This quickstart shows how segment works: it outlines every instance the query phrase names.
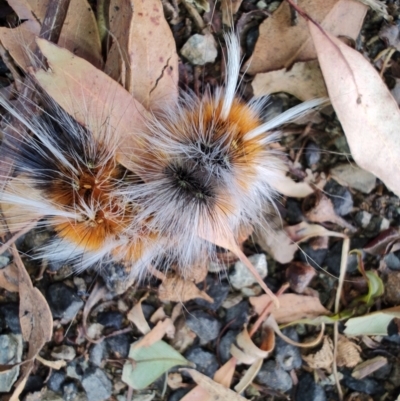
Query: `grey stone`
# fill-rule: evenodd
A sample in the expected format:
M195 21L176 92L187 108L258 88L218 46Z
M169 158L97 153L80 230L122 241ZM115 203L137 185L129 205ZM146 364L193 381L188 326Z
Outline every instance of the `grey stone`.
M117 263L111 262L103 264L99 272L105 283L110 292L114 293L115 295L119 295L125 293L127 289L133 285L135 279L133 275L131 275L124 265Z
M53 371L48 381L47 380L47 385L48 389L56 393L61 393L62 391L62 386L64 383L66 378L66 374L64 372L54 370L56 371Z
M121 329L123 321L123 316L120 312L114 311L104 311L106 312L102 312L98 313L97 318L97 322L103 325L104 327L109 328L113 328L117 330Z
M228 309L227 310L225 320L226 323L230 322L229 327L231 329L237 329L242 328L247 321L249 317L249 304L247 300L243 300L238 304Z
M185 358L192 362L196 364L196 369L205 375L211 378L213 377L218 368L218 362L214 354L207 351L200 347L196 347L188 350L185 354Z
M89 401L100 401L107 400L111 396L112 386L111 382L107 376L101 369L92 367L87 369L84 374L82 382L82 385L85 391Z
M314 142L311 141L307 143L305 151L305 156L307 165L310 167L318 163L320 159L321 152L319 146Z
M19 334L8 334L4 335L0 335L0 363L5 365L9 364L13 364L21 362L22 353L23 349L22 340L22 336ZM0 373L0 392L9 392L12 386L17 379L19 374L19 366L16 366L11 369Z
M200 339L201 344L204 344L217 338L219 334L221 327L221 323L216 319L205 312L197 310L189 314L186 321L186 325L194 332L195 332Z
M229 330L222 338L219 343L219 352L221 361L223 364L227 362L231 357L230 349L236 338L239 333L239 331L235 330Z
M4 323L6 330L7 328L14 334L21 334L21 330L19 318L19 305L16 303L6 303L1 305L0 306L0 314L4 319Z
M375 188L376 184L376 177L368 171L362 169L354 164L341 164L336 166L330 170L330 174L336 179L340 182L363 193L368 194Z
M300 400L315 401L328 401L324 390L320 385L316 383L312 376L309 374L304 374L300 379L297 389L296 395L296 399Z
M292 380L290 376L286 371L279 367L277 363L272 360L267 360L262 366L259 372L256 377L257 382L266 386L272 389L284 392L289 391L293 385Z
M206 292L214 301L212 304L203 299L197 298L193 301L198 305L206 307L206 308L214 311L218 310L228 295L230 290L230 286L224 283L221 283L219 279L216 280L208 276L207 281L207 288Z
M62 319L61 320L63 324L67 323L74 319L77 314L84 304L82 300L76 293L74 290L63 283L56 283L49 286L47 290L47 299L54 318Z
M95 344L91 347L89 355L89 359L92 364L96 366L100 366L105 355L106 349L106 345L105 341L98 342L100 343Z
M129 334L121 334L119 335L110 337L105 340L106 345L108 353L111 358L127 358L129 352L130 344L133 342Z
M280 367L286 371L289 371L293 369L299 369L302 365L302 360L299 348L288 343L279 337L278 336L276 340L275 351L274 349L276 362L280 365ZM290 338L290 339L294 341L299 342L299 338L297 333L294 328L288 328L283 330L283 334Z
M343 384L349 388L354 391L358 391L366 394L373 395L381 395L384 393L384 389L382 383L370 378L363 378L362 380L358 380L354 378L349 375L345 375L342 381Z
M204 35L196 34L191 36L188 40L183 46L181 50L181 55L185 57L191 64L196 65L203 65L209 62L214 62L218 54L215 43L214 38L210 35Z
M79 392L77 385L73 382L68 382L63 385L62 388L63 397L64 401L75 401L78 396L78 392Z
M229 275L231 285L237 289L248 287L257 282L256 278L252 274L244 263L240 261L235 263L234 271ZM250 261L263 279L267 276L267 263L265 254L257 254L250 257L249 258Z
M352 196L350 192L347 188L342 186L334 180L332 179L325 185L324 190L327 194L331 200L333 204L335 212L340 216L344 216L348 214L352 211L353 207L353 201Z
M76 352L73 346L62 345L58 347L55 347L51 353L51 356L56 359L58 359L70 361L74 359L76 355Z

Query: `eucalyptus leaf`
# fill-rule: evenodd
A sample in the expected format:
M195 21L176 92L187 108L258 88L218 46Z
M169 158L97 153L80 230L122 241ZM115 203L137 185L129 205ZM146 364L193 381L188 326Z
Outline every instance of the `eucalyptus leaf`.
M150 346L144 347L140 346L139 342L131 343L128 359L123 368L122 381L129 385L134 389L138 390L146 388L164 373L173 367L179 365L193 365L173 348L164 341L158 341Z
M349 319L346 323L346 328L343 333L348 336L371 335L388 335L387 329L390 322L395 318L400 318L400 307L394 307L365 315Z

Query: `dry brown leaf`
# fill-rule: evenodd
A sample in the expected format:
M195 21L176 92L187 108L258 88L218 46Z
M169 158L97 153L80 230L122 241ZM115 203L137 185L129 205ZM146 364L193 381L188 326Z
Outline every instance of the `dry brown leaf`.
M214 381L224 386L225 387L229 388L232 382L236 367L236 360L235 358L231 358L223 365L218 369L214 375Z
M13 394L12 395L9 400L10 401L19 401L20 399L19 397L22 392L25 388L26 383L29 376L34 366L34 362L32 359L23 365L21 367L22 372L18 380L15 385Z
M313 354L302 356L303 360L308 364L311 369L324 369L330 373L332 368L333 360L334 362L333 348L333 344L331 339L327 336L325 336L323 342L322 347L320 350Z
M367 376L371 374L382 367L388 365L388 359L382 356L377 356L377 357L367 360L366 361L361 363L353 369L352 376L353 377L358 380L361 380Z
M171 319L168 318L163 321L158 322L154 328L149 332L139 341L135 343L134 348L148 347L160 340L167 334L169 338L173 338L175 332L175 328L173 323Z
M147 322L145 317L143 313L142 302L147 298L148 294L146 294L146 295L142 297L136 305L128 312L127 317L139 330L142 334L146 334L150 332L151 330L149 325Z
M361 362L361 358L360 354L362 350L360 346L350 340L346 336L340 335L339 336L337 347L337 352L336 361L338 368L343 366L351 368L354 367Z
M36 40L51 69L46 71L41 69L32 72L39 84L59 105L79 122L90 130L95 136L101 138L105 126L114 131L114 137L120 146L117 152L117 158L119 162L130 170L134 170L131 165L133 150L139 147L135 135L135 130L140 130L144 128L144 120L146 113L142 105L138 102L116 82L101 71L97 69L84 59L77 57L70 52L42 39Z
M256 362L260 359L264 359L268 357L274 348L275 344L275 336L273 331L267 327L263 330L263 335L266 341L263 341L262 348L261 348L254 344L246 328L236 337L235 343L232 344L230 349L231 355L237 359L241 363L245 364L250 365Z
M261 359L259 359L253 363L246 371L242 377L239 382L234 388L236 392L241 393L251 384L261 368L264 361Z
M188 372L196 383L205 390L209 394L210 398L207 398L211 401L225 400L234 401L243 401L247 400L235 392L229 389L214 381L208 377L193 369L185 369L187 368L181 370ZM202 400L205 398L196 398L196 400ZM184 401L186 396L181 400ZM195 398L190 398L191 401ZM189 401L189 398L186 399Z
M297 244L293 242L284 229L276 229L274 230L267 227L261 230L259 228L254 235L254 241L274 259L280 263L285 264L291 262L293 259L295 254L299 248Z
M166 105L175 104L178 98L178 58L173 37L169 26L164 17L162 4L160 0L131 0L123 2L118 2L118 7L113 6L113 1L110 5L110 28L115 37L115 42L112 46L106 65L106 72L109 72L114 79L124 81L125 88L147 109L161 109ZM121 74L126 71L124 80Z
M277 323L282 324L288 323L305 318L313 318L324 315L330 315L330 311L323 307L320 302L319 298L315 297L295 294L281 294L279 298L280 307L273 306L271 312ZM265 294L260 296L250 298L250 302L254 308L256 313L260 315L271 301L271 299L268 294Z
M88 329L87 320L90 312L95 305L102 299L106 296L107 292L107 291L106 287L102 285L97 282L94 287L89 297L86 302L84 307L82 319L82 324L85 335L89 336L88 335Z
M29 348L26 360L32 360L35 358L46 342L50 341L52 336L53 322L51 311L43 295L38 289L33 287L31 280L23 264L15 245L12 245L11 249L18 272L19 277L18 281L20 298L19 315L22 335L25 341L29 342Z
M6 289L7 291L14 292L18 292L19 290L19 285L18 287L19 280L19 276L17 267L12 263L9 264L9 265L5 267L0 270L0 287Z
M252 86L255 98L278 92L285 92L293 95L303 101L319 98L326 98L328 95L321 71L317 60L312 61L300 62L296 63L289 70L285 68L276 71L272 71L265 73L260 73L255 76L252 82Z
M276 10L272 16L264 21L260 27L260 34L253 53L253 57L246 63L245 68L249 74L253 74L275 70L285 67L289 67L294 61L302 61L316 59L316 54L307 27L307 23L303 18L299 18L297 25L292 25L290 7L287 2L282 2L281 6ZM356 40L368 7L355 0L298 0L298 6L318 22L329 32L336 36L346 36Z
M397 129L400 125L400 112L397 104L379 75L372 65L362 55L331 35L323 32L310 22L309 26L317 51L319 60L331 101L343 128L354 159L360 167L372 173L383 181L395 194L400 195L400 182L394 171L399 171L400 165L400 140Z
M102 65L101 46L96 20L88 2L85 0L71 0L65 21L62 28L58 42L60 46L72 51L76 55L84 58L100 69ZM4 46L10 53L12 57L21 68L25 70L31 63L29 52L33 52L35 45L35 37L39 35L42 23L50 0L13 0L9 3L20 19L24 21L21 25L13 29L7 28L0 28L0 40Z
M199 298L206 300L208 302L213 303L214 301L207 293L201 290L196 286L194 282L185 280L178 276L174 275L170 275L165 279L159 287L158 292L159 298L162 302L166 301L175 302L185 302L192 299Z

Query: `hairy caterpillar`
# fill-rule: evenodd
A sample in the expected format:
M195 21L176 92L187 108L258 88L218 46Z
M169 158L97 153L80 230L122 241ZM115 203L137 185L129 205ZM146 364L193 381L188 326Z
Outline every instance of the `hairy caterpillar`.
M242 227L259 223L264 202L273 200L275 183L279 178L283 162L270 146L277 138L276 127L296 118L322 102L318 100L302 104L265 123L260 116L265 100L253 100L246 104L236 93L240 66L240 48L235 33L226 36L228 55L225 87L217 88L213 95L206 93L201 99L192 94L182 94L179 100L162 111L155 111L147 117L144 129L136 130L132 126L132 134L138 137L138 148L129 149L132 157L132 169L124 168L116 159L116 149L120 146L111 126L103 125L99 135L94 136L90 124L84 127L53 101L39 116L20 116L9 102L3 99L0 104L23 124L24 129L12 138L5 138L5 152L15 160L15 176L8 184L0 199L3 206L14 205L6 215L11 221L20 214L46 216L39 224L52 226L58 236L41 250L41 256L54 261L69 261L78 270L112 261L124 264L135 278L140 279L146 272L147 266L160 258L166 258L168 264L176 262L183 274L193 265L213 255L214 247L212 240L215 234L237 238Z

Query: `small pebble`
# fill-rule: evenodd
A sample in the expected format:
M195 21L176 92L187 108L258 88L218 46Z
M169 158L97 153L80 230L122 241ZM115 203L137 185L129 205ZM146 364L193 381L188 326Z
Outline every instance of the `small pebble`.
M384 295L385 301L391 305L400 305L400 290L399 292L400 284L400 272L396 271L390 271L383 276L384 288L385 288Z
M66 374L63 372L54 370L49 378L47 382L47 388L56 393L62 393L62 386L64 383L66 378Z
M0 255L0 269L2 269L7 266L10 262L10 258L6 256L2 255Z
M106 312L101 312L97 314L97 322L108 328L112 328L117 330L121 329L123 321L123 316L120 312L112 311L104 311Z
M354 378L349 375L345 375L342 381L343 385L347 387L352 390L371 395L383 395L384 391L383 385L377 381L373 379L367 378L363 378L362 380L358 380Z
M256 5L258 9L261 9L262 10L266 8L267 7L267 3L264 1L258 1Z
M232 344L236 339L237 335L239 334L239 330L229 330L222 338L219 343L219 352L221 361L223 364L227 362L231 357L230 349Z
M309 143L308 141L305 151L305 155L307 166L311 167L315 165L319 162L321 154L321 152L319 146L314 142L310 141Z
M116 358L118 359L123 358L127 358L129 352L130 344L133 342L131 336L128 334L119 334L121 335L112 336L106 339L105 341L108 354L111 358Z
M7 334L3 335L0 335L0 364L6 365L9 364L15 364L21 362L22 353L23 349L22 340L22 336L19 334ZM0 393L6 393L10 391L14 383L17 379L19 374L20 368L19 366L16 366L11 369L0 373Z
M0 319L4 322L0 323L0 327L4 328L6 330L10 330L14 334L21 334L21 329L19 317L19 305L16 303L6 303L0 305Z
M384 256L384 261L389 269L395 271L399 271L400 269L400 251L395 251L397 252L390 253Z
M217 338L221 329L221 323L215 318L203 311L198 310L189 314L186 321L186 324L200 339L201 344L205 344Z
M325 185L324 190L331 200L333 204L336 214L340 216L344 216L348 214L352 211L353 207L353 201L352 196L350 192L347 188L342 186L332 179Z
M358 225L362 228L366 228L370 225L373 215L370 213L366 211L358 211L355 216L355 220Z
M260 384L264 385L272 389L284 392L288 391L292 388L293 384L292 380L289 374L284 370L278 366L276 362L272 360L267 360L269 361L264 362L259 372L256 377L256 381ZM303 400L312 401L305 398L298 398Z
M249 270L247 266L245 266L243 262L239 261L235 263L234 270L229 276L230 282L233 287L237 289L248 287L257 282L256 278L252 274ZM263 279L267 276L267 263L265 254L256 254L248 258Z
M73 382L69 382L64 384L63 383L62 389L63 397L64 401L75 401L78 396L78 392L79 392L77 385Z
M49 286L47 290L47 299L54 318L61 319L63 324L67 323L73 320L79 311L83 306L83 300L78 296L74 290L63 283L56 283Z
M105 341L98 342L100 343L95 344L91 347L89 355L89 359L92 364L96 366L100 366L101 365L105 355L106 351L106 345Z
M249 304L247 300L243 300L243 301L236 305L228 309L226 313L225 320L226 323L231 322L229 325L229 329L241 329L246 322L248 321L250 314L249 310L250 308Z
M213 377L218 368L218 362L214 354L205 350L200 347L196 347L188 350L185 354L185 358L192 362L196 364L196 369L205 375L211 378Z
M188 40L183 46L181 50L181 55L185 57L191 64L196 65L203 65L210 62L214 62L218 54L215 44L214 38L210 35L204 35L196 34L191 36Z
M197 305L202 306L210 310L216 311L220 308L222 304L225 300L228 295L230 290L230 286L226 283L222 283L219 279L216 280L209 276L206 281L207 287L206 292L214 301L212 304L203 299L197 298L194 301Z
M85 281L83 278L76 276L73 279L74 284L77 290L78 297L79 296L83 296L87 295L87 286Z
M323 387L316 383L313 377L309 374L305 374L300 378L296 393L296 399L300 400L315 401L328 401Z
M89 401L101 401L109 399L111 396L112 386L111 382L105 373L101 369L92 367L87 369L84 374L82 382L82 385L85 391Z
M63 346L55 347L52 352L51 356L56 359L58 359L70 361L74 359L76 355L76 351L75 351L74 347L65 345L61 345Z
M124 265L112 262L103 264L99 272L105 283L108 290L116 295L120 295L126 292L128 288L132 287L134 281L134 277L129 272Z
M349 164L345 163L336 166L330 170L330 174L335 178L342 182L348 186L359 191L363 193L368 194L375 188L376 184L376 177L368 171L362 169L354 164Z
M80 358L78 358L68 363L66 370L66 374L69 378L74 379L81 381L83 376L84 371L87 367L87 365L85 361Z
M302 360L299 348L295 346L288 343L279 337L277 337L274 351L275 355L275 360L283 370L288 371L302 367ZM284 335L285 335L295 342L299 342L299 338L297 333L294 328L287 328L282 331Z

